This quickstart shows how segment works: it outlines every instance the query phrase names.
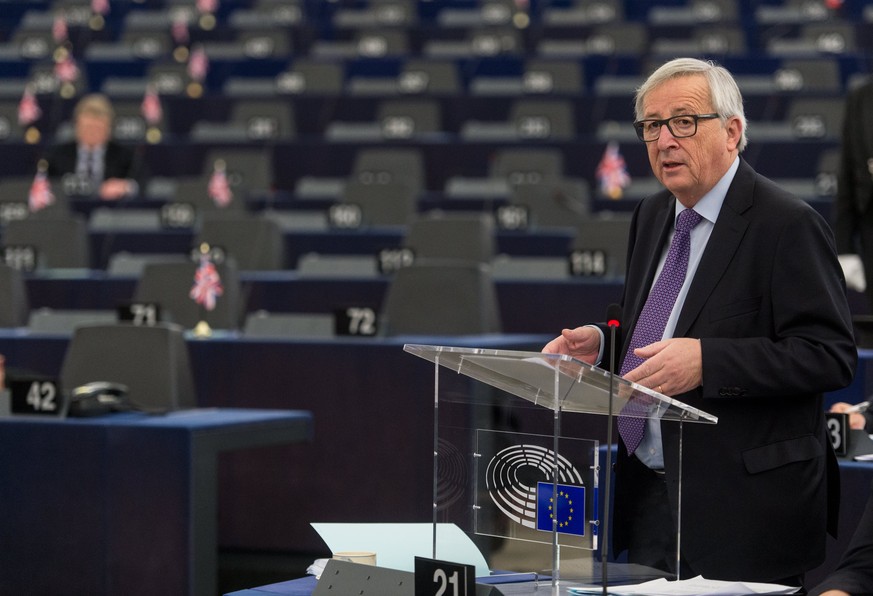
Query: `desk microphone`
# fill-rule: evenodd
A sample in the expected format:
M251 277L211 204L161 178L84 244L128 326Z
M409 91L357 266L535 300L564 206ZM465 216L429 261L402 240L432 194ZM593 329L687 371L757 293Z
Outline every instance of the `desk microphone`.
M601 550L602 592L604 596L608 594L608 575L607 571L609 551L609 521L611 513L612 448L613 444L612 430L613 426L613 401L615 389L616 354L619 348L617 331L620 327L621 309L620 305L613 303L607 307L607 323L610 333L609 368L611 373L609 377L608 417L607 432L607 445L605 475L605 480Z

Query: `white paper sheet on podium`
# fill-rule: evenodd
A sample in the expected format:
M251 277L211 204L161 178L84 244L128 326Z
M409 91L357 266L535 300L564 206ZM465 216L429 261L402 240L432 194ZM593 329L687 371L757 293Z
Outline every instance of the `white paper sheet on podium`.
M433 545L433 523L311 523L313 527L325 542L332 553L344 551L375 551L377 566L414 572L414 560L416 556L434 558ZM436 532L437 540L436 559L475 566L477 578L490 575L490 571L482 553L469 537L457 525L449 523L438 523Z

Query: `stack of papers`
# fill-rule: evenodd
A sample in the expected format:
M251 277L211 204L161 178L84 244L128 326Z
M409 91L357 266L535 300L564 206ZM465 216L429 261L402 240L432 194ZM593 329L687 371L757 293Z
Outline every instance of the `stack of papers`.
M679 595L698 596L742 596L752 594L780 595L798 593L800 588L774 584L743 582L733 582L714 580L708 580L699 576L689 580L670 581L663 578L640 584L611 587L607 590L609 595L624 596L675 596ZM587 595L602 594L602 587L595 586L591 587L570 587L568 593L572 595Z

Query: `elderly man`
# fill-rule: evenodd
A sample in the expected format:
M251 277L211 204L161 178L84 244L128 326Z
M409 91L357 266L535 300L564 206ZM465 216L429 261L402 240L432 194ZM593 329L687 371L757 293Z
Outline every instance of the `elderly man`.
M850 384L857 361L845 285L829 224L806 204L759 174L739 156L747 141L742 96L731 74L723 68L698 59L675 59L658 68L637 91L635 129L646 146L652 171L666 189L639 202L631 224L626 280L621 303L625 330L619 358L623 377L719 417L718 425L684 424L682 430L681 576L803 585L803 574L824 561L827 530L835 528L838 498L836 459L826 435L822 394ZM616 469L614 549L628 551L628 561L676 573L679 424L617 416L620 439ZM603 327L588 325L565 330L543 348L547 352L568 354L593 364L611 349Z

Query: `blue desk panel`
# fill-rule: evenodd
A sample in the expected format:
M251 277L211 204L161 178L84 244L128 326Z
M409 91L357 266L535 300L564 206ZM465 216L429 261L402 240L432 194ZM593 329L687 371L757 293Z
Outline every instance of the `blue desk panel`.
M309 412L241 409L207 409L176 412L162 416L128 413L81 419L57 419L18 417L0 419L0 551L0 594L74 594L91 595L184 594L214 596L217 586L217 556L218 466L220 453L312 440L312 417ZM284 473L289 457L273 463L272 474Z
M340 339L322 342L253 340L230 335L188 342L200 407L298 409L312 412L318 428L312 443L293 447L294 458L288 458L289 447L264 447L256 453L223 453L219 467L219 545L229 548L322 552L327 547L310 526L310 522L418 522L431 520L431 468L433 409L433 364L402 351L405 342L490 348L539 350L550 337L538 335L511 336L435 337L403 337L387 339ZM0 330L0 352L6 355L7 367L25 368L50 375L58 375L68 337L23 335ZM466 376L443 374L441 390L469 393L474 382Z

